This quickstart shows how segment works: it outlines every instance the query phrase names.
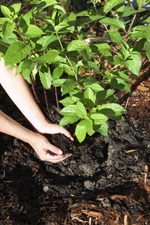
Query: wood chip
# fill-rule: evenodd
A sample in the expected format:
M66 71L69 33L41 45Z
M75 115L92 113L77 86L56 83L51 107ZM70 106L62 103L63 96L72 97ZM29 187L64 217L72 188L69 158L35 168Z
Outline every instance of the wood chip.
M138 150L127 150L129 151L125 151L125 153L129 153L137 151Z
M81 210L83 213L89 216L98 217L102 217L103 216L102 213L93 211Z
M140 85L138 85L137 88L137 90L142 91L149 91L150 89L144 86Z

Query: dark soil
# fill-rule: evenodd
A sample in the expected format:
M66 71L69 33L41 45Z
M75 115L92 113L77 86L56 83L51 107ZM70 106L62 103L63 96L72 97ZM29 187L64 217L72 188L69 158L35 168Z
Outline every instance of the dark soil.
M126 122L116 121L108 121L109 131L109 138L105 137L97 133L91 137L87 137L85 141L80 144L75 140L74 144L62 135L49 135L49 140L53 143L61 148L64 152L71 152L72 156L68 159L60 163L56 164L40 161L30 146L16 139L0 133L0 164L1 168L0 177L0 225L25 225L76 224L142 224L150 224L150 200L149 195L150 191L148 170L150 158L150 102L149 91L139 91L139 85L150 87L150 79L148 73L141 80L136 82L136 84L132 85L133 90L131 96L127 96L121 92L117 93L123 106L129 109L124 116ZM29 129L33 129L26 119L22 115L1 88L0 103L0 109ZM60 118L55 102L54 90L53 88L47 93L50 111L55 123L59 122ZM44 97L42 88L38 84L37 94L40 100L42 108L46 111ZM67 127L72 132L72 127Z

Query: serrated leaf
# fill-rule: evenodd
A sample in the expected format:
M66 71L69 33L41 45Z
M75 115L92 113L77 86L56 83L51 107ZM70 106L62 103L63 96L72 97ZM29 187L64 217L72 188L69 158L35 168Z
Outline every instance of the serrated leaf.
M103 135L107 137L108 137L108 128L107 123L103 123L99 128L97 131L98 132Z
M49 36L44 36L39 39L36 43L35 49L36 48L37 50L41 50L42 48L46 48L49 44L57 40L57 37L53 35L47 35Z
M9 47L6 53L4 58L5 60L5 65L10 65L15 63L19 63L22 60L30 53L31 49L32 48L28 45L27 45L21 41L17 41L13 43L9 46Z
M56 80L55 80L52 82L53 86L58 87L62 86L63 84L66 80L67 79L58 79Z
M84 101L87 106L91 109L92 109L95 104L95 96L91 88L88 87L88 89L87 87L84 93Z
M26 25L23 29L24 31L24 35L28 37L33 38L38 37L44 34L44 32L37 26L32 24L28 24L30 25Z
M104 7L104 12L107 13L114 7L118 5L123 2L125 1L123 0L109 0L105 2Z
M17 41L18 40L17 36L13 33L11 35L7 37L2 39L2 40L4 43L8 43L9 45L8 46Z
M87 130L86 122L87 121L83 120L79 122L76 127L75 132L77 138L80 143L85 139Z
M59 102L65 106L71 105L79 100L79 98L72 96L68 97L67 97L59 101Z
M42 56L34 59L35 62L44 63L46 63L51 64L58 55L59 53L57 50L53 49L51 50L49 50Z
M121 16L125 17L138 13L145 11L145 9L143 8L139 8L141 9L136 10L130 6L126 6L123 12L123 15Z
M112 18L106 17L98 21L102 24L109 25L111 25L116 28L118 28L124 30L125 30L125 26L123 21L122 21L117 18Z
M52 74L53 80L55 80L61 77L63 73L63 68L60 66L59 66L54 69Z
M12 18L11 13L11 11L9 10L10 9L5 6L1 5L1 10L4 16L11 19Z
M105 115L100 113L95 113L91 115L91 119L95 120L94 121L94 125L95 124L97 125L105 123L109 118Z
M62 93L62 96L68 93L74 89L78 84L74 77L73 77L66 79L66 80L63 84L61 89Z
M89 44L87 44L83 41L78 40L74 40L70 42L67 47L67 51L75 51L82 50L90 48L88 45Z
M69 117L73 116L77 116L76 111L76 105L70 105L65 107L60 111L60 115L61 114L65 116L71 116Z
M14 12L14 14L18 14L21 8L21 3L18 3L11 5L10 8L9 8L11 12Z
M15 23L12 23L8 21L4 22L2 29L3 38L6 38L12 34L15 27Z
M60 121L59 125L61 126L65 126L69 124L72 124L78 121L80 118L79 118L75 116L64 116Z
M51 73L49 67L47 67L44 65L42 65L40 69L39 67L39 73L40 79L42 84L45 89L50 89L51 85L51 79L52 81L51 77Z
M141 60L140 55L136 54L131 54L129 58L125 61L125 65L129 70L131 72L137 76L139 75L139 72L141 68Z
M69 24L68 23L63 21L64 22L62 22L59 24L55 26L55 31L58 32L60 30L65 28L69 26Z
M108 38L113 42L117 43L121 43L122 39L122 38L119 32L112 28L106 33L106 37Z
M32 60L28 59L24 61L21 67L21 71L24 78L25 79L30 83L30 76L32 69L33 71L34 66L34 62Z
M76 105L76 115L80 118L85 119L83 118L87 118L87 112L85 106L83 104L83 102L82 104L79 100Z

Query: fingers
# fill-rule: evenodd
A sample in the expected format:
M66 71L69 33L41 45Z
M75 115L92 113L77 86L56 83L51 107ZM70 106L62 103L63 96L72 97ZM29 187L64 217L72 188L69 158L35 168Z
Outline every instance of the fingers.
M73 137L71 136L70 132L63 127L62 126L60 127L59 125L53 124L48 124L48 126L46 130L45 129L46 133L53 134L59 133L63 134L67 137L72 141L74 141Z
M60 129L60 133L64 134L67 138L68 137L71 141L75 141L74 140L69 131L67 131L64 127L60 127L61 131Z
M53 163L57 163L62 161L66 159L71 156L71 154L63 155L51 155L45 151L44 158L41 160L46 161L48 161Z
M49 161L53 163L61 162L62 161L71 156L73 154L70 154L62 155L63 151L62 153L62 150L48 142L47 142L45 146L45 150L42 152L44 153L42 158L40 158L44 161ZM48 150L56 154L57 155L52 155L47 152L47 150Z

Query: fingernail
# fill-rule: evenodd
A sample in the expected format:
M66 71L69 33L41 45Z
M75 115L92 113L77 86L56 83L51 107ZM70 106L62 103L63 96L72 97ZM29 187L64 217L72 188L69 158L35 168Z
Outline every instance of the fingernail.
M60 150L59 149L58 154L62 154L62 151Z

